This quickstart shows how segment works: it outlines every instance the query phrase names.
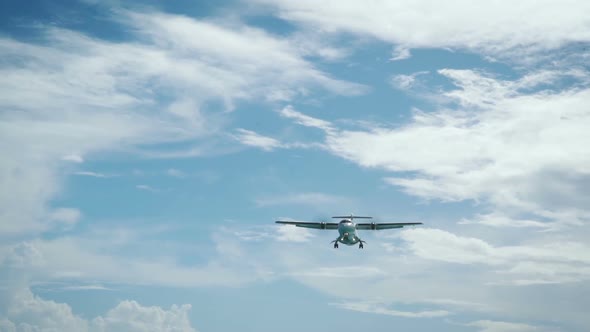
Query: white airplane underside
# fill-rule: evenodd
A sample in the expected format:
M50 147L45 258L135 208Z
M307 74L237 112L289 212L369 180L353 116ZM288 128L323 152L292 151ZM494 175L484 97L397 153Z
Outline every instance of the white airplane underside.
M280 220L275 223L281 224L294 225L298 227L322 229L338 230L339 236L331 242L334 243L334 248L338 248L338 242L349 246L359 243L359 248L362 249L365 242L359 238L356 232L358 230L378 230L400 228L411 225L418 225L423 223L377 223L373 222L367 223L354 223L352 219L372 219L372 217L357 216L352 215L348 216L335 216L331 218L341 218L340 223L330 222L317 222L295 221L286 221Z

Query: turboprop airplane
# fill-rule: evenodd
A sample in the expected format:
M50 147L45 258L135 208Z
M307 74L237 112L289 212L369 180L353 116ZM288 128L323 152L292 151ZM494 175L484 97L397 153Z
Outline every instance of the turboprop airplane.
M377 223L373 222L365 223L354 223L353 219L371 219L373 217L348 215L350 216L334 216L333 219L341 219L340 223L332 222L317 222L295 221L288 221L280 220L275 223L281 224L294 225L298 227L321 229L338 229L339 235L337 239L330 243L334 243L334 248L338 248L338 242L350 246L359 243L359 249L363 249L366 242L360 239L356 234L356 230L381 230L386 229L401 228L406 226L423 224L419 222L409 223Z

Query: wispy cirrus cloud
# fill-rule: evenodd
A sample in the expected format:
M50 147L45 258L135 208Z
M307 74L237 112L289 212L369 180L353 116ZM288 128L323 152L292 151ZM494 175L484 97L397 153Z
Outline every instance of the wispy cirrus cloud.
M534 228L542 230L554 230L560 227L559 225L549 222L545 222L536 220L518 219L511 218L498 212L493 212L495 213L477 215L471 219L465 218L458 222L458 224L469 225L484 225L493 227L512 228Z
M39 221L46 212L45 203L61 190L62 174L59 167L63 161L82 163L85 155L101 151L126 151L149 157L174 158L218 153L228 150L217 146L231 144L218 130L226 125L227 111L235 109L238 102L248 100L276 101L271 96L283 96L280 100L289 100L299 94L302 86L306 87L305 94L318 90L347 95L363 93L367 87L334 78L317 68L304 57L310 52L300 48L295 39L283 38L239 22L199 20L183 16L151 12L115 11L114 16L133 37L133 42L103 40L72 30L50 27L38 31L37 41L24 41L6 37L0 38L0 50L9 60L0 65L0 107L6 110L0 118L1 147L4 152L0 170L4 185L0 193L0 217L11 222L0 227L7 232L15 233L44 229ZM170 144L170 149L163 151L153 145ZM101 176L97 172L78 175ZM185 143L176 149L175 143Z
M270 151L277 148L283 147L282 143L276 139L256 133L256 132L240 128L241 129L237 129L237 134L233 136L236 140L245 145L259 148L265 151Z
M135 186L138 190L146 191L155 193L160 192L160 189L155 188L149 185L144 184L140 184Z
M354 302L339 303L332 303L332 305L348 310L368 313L410 318L430 318L443 317L451 315L451 312L444 310L409 311L396 310L388 308L385 304L374 302Z
M317 27L324 31L358 34L371 37L397 45L392 59L402 60L409 57L409 48L443 48L464 49L518 62L524 62L546 57L548 51L557 49L569 43L590 42L590 33L587 29L579 28L588 24L590 20L581 13L590 9L589 5L583 1L571 1L567 3L558 3L551 1L521 1L518 7L506 2L495 2L479 6L467 1L456 1L451 4L437 4L427 0L415 1L398 1L394 3L382 0L377 0L362 4L354 1L338 1L336 6L331 0L318 5L313 1L275 0L257 0L258 3L266 4L281 17L306 27ZM559 17L551 21L546 17L553 17L556 12L560 13ZM548 56L555 58L560 55L556 52ZM522 17L527 17L527 24L522 24Z
M480 320L464 324L467 326L471 326L479 328L478 332L521 332L544 331L556 331L556 330L523 323L506 322L502 321L484 320Z
M334 130L334 128L330 122L309 116L295 110L292 106L288 105L279 111L280 115L285 118L292 119L296 123L304 126L309 127L320 129L329 132Z
M115 175L102 173L98 172L90 171L77 171L73 173L75 175L91 177L100 178L107 178L117 176Z

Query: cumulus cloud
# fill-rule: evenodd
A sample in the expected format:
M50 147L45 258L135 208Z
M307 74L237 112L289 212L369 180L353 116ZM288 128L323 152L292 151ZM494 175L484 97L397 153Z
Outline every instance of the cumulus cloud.
M168 310L156 306L144 307L135 301L129 300L122 301L114 308L110 310L103 316L99 316L91 320L76 315L68 304L44 299L33 293L30 288L30 283L34 281L37 269L47 267L51 262L51 253L41 252L33 243L23 243L14 247L0 264L0 278L4 287L0 288L0 328L4 331L26 332L31 331L97 332L110 331L171 331L186 332L195 331L187 317L191 306L187 304L180 306L174 305ZM104 289L101 287L92 287L92 289ZM81 289L89 289L87 286Z
M88 331L88 322L80 317L74 315L69 305L52 301L44 300L34 294L27 288L13 290L12 292L5 319L12 322L18 331Z
M109 311L103 316L99 316L91 320L87 320L73 313L71 307L67 304L43 299L33 294L27 287L23 289L13 290L5 313L0 313L4 317L0 319L0 327L5 331L23 332L28 331L100 332L113 331L121 331L186 332L196 331L192 326L188 316L191 306L187 304L180 306L174 305L168 310L157 306L145 307L133 300L125 300Z
M102 332L105 331L127 331L131 332L152 331L157 332L161 331L172 332L197 332L192 326L187 314L191 310L191 305L187 304L180 306L174 305L168 310L162 308L157 306L145 307L134 301L125 300L119 303L116 307L112 309L103 317L98 317L92 320L92 331Z

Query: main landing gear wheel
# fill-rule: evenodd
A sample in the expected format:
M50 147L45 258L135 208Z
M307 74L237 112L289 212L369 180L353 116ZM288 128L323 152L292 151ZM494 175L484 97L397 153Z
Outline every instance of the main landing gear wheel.
M338 244L336 241L334 244L334 248L338 249L336 248L338 248Z
M359 249L363 249L364 247L362 243L359 243Z

